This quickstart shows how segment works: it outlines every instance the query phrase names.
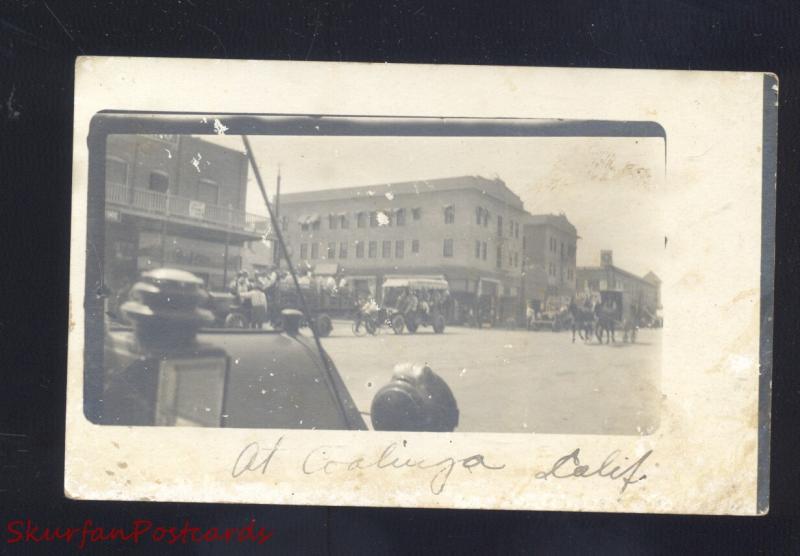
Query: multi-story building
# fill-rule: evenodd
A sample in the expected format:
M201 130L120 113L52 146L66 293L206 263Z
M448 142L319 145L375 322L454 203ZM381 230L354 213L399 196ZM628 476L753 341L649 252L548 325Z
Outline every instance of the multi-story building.
M557 298L562 302L576 294L576 260L578 235L575 226L571 224L565 215L542 214L544 215L530 215L525 219L524 230L524 298L538 309L541 304L550 299Z
M241 267L241 248L246 241L258 241L266 231L266 219L245 213L248 164L243 153L189 136L165 135L110 135L107 142L106 159L106 177L105 282L112 291L120 290L134 281L141 271L155 267L168 266L190 271L204 279L211 288L222 288L229 276Z
M368 291L380 299L383 280L392 275L429 274L445 275L456 303L451 317L458 321L467 308L475 308L478 303L488 303L498 320L515 316L518 310L522 271L522 237L526 214L521 200L501 180L472 176L458 177L284 194L280 198L280 225L294 261L312 267L322 261L339 263L356 290Z
M605 249L601 254L601 265L594 267L577 267L577 287L580 292L594 293L606 290L615 290L624 292L632 302L636 303L652 316L656 315L656 311L660 308L660 280L653 272L649 272L643 277L624 270L614 265L613 260L613 252Z

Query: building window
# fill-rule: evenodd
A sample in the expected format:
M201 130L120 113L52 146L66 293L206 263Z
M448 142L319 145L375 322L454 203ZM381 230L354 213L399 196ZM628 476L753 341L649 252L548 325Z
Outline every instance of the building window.
M392 211L388 210L384 210L377 213L377 221L379 226L392 226L393 215Z
M397 226L405 226L406 222L406 213L405 209L398 209L396 212L396 222Z
M570 267L567 272L567 277L570 282L573 278L573 271Z
M149 182L149 190L161 193L167 193L169 186L169 179L166 173L154 171L150 173Z
M373 211L369 213L370 227L377 227L378 225L378 221L377 212Z
M368 254L369 258L376 258L377 256L377 242L375 241L370 241L369 243Z
M444 208L444 220L445 224L453 224L455 216L455 209L453 205L449 205Z
M514 235L515 239L518 239L519 237L519 222L516 222L515 225L514 231Z
M564 245L563 241L560 245L560 257L563 259L565 256Z
M306 232L309 230L309 226L307 222L306 223L305 221L301 223L301 231Z
M329 224L329 229L333 230L338 228L338 219L337 215L333 214L329 214L328 216Z
M513 266L513 255L510 251L508 254L508 266L511 267Z
M364 258L364 243L360 241L356 241L356 257L359 258Z
M514 258L514 267L518 267L519 266L518 261L518 254L516 251L514 254L513 260Z
M128 173L128 163L118 159L108 158L106 161L106 183L111 184L125 186L127 185Z
M420 247L419 240L414 239L413 241L412 239L412 248L411 246L412 253L419 253Z
M510 220L509 223L509 237L513 237L514 233L514 226L515 224L513 220Z
M301 260L304 260L308 258L308 245L304 243L300 245L300 256Z
M319 244L315 242L311 244L311 259L317 259L319 255Z
M486 242L482 242L481 257L482 260L487 260L487 244Z
M498 245L496 253L496 267L501 269L502 265L502 247Z
M478 240L476 240L475 245L475 258L480 259L481 251L481 242Z
M339 216L341 229L348 229L349 227L349 220L347 215L345 214L340 214Z
M348 255L348 243L346 242L340 242L339 249L339 258L342 259L346 259Z
M328 243L327 252L327 256L326 258L330 259L334 259L336 256L336 243L334 242L330 242Z
M443 256L448 258L453 257L453 239L445 239L443 243Z
M503 220L502 216L498 215L497 218L497 235L502 237L503 233Z
M365 212L358 212L357 215L357 227L360 228L366 228L367 216Z
M202 179L198 181L197 190L197 200L210 205L219 205L219 187L215 182L208 180Z
M483 212L483 226L488 229L489 218L490 220L490 214L488 210L484 209Z
M523 234L522 243L523 251L526 247L526 238Z
M421 219L421 208L413 208L412 211L412 218L415 222Z
M320 221L321 220L317 219L312 222L312 226L311 227L312 231L316 231L320 230Z
M395 243L395 257L399 259L403 258L404 256L404 240L397 240Z
M382 242L382 257L385 258L390 258L391 256L391 242L390 240L386 240Z

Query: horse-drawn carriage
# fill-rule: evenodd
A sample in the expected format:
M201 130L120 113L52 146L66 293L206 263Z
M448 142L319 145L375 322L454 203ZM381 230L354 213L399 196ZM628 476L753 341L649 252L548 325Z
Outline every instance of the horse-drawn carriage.
M619 329L623 334L622 341L632 343L636 341L638 328L641 326L643 311L640 299L635 299L629 294L621 290L602 290L590 297L573 299L569 307L572 326L572 341L576 341L576 332L583 341L590 341L594 335L601 344L605 336L606 343L616 342L616 333Z
M563 299L554 297L547 300L543 305L540 310L533 310L531 315L527 320L527 329L535 331L544 330L548 330L556 332L570 328L573 318L567 307Z
M446 319L444 315L444 304L449 294L449 284L443 276L400 276L386 278L382 286L383 305L388 309L391 326L396 334L401 334L405 330L414 334L420 326L431 326L435 334L442 334L446 325Z
M601 299L598 311L597 337L601 342L603 331L614 342L616 329L623 330L623 342L635 343L642 315L641 299L633 299L631 295L621 290L602 290L600 294Z

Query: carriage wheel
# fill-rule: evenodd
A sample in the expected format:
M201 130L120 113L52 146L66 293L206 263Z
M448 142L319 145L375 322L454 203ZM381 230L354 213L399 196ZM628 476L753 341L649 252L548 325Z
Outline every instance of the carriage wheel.
M329 336L333 328L331 318L326 314L320 314L315 320L315 325L317 334L321 337L325 337Z
M376 321L372 318L368 318L365 323L365 326L366 332L373 336L376 335L378 327Z
M418 329L419 325L415 317L412 316L407 322L406 320L406 327L409 333L415 333Z
M400 314L396 314L398 315L393 316L391 320L391 324L392 328L396 334L402 334L404 330L405 326L405 318Z
M224 324L225 328L236 328L243 329L247 327L247 322L244 316L240 313L230 313L225 319Z

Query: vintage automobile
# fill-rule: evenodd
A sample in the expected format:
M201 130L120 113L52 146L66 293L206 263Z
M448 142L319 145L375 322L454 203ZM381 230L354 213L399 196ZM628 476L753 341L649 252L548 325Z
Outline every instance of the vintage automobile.
M442 305L449 289L449 284L443 276L398 276L386 278L382 285L384 303L390 310L391 326L396 334L402 334L405 329L415 334L420 326L430 326L436 334L444 333L446 322ZM415 310L407 310L403 308L403 295L407 292L414 292L418 297L418 303ZM423 304L427 305L427 311Z
M216 326L225 328L242 329L250 328L251 320L247 308L242 305L236 295L229 292L208 291L203 306L211 311ZM278 282L270 299L266 321L273 329L280 330L284 327L282 314L284 309L301 309L298 294L295 287L290 278L286 277ZM333 329L332 319L325 310L322 304L322 300L325 295L320 289L317 283L303 277L298 283L303 292L306 303L312 316L311 321L316 327L318 334L323 337L329 336ZM300 326L305 328L309 323L305 316L301 319Z
M374 398L368 422L356 407L332 360L315 340L300 331L302 312L292 309L283 310L283 331L214 329L212 312L201 307L205 295L201 280L187 271L165 268L144 272L121 309L132 326L106 322L103 359L103 391L97 419L101 424L128 425L282 428L409 430L453 430L458 422L458 409L451 392L427 365L398 364L389 384L380 389Z
M85 335L84 410L88 419L98 424L128 426L198 426L209 427L423 431L451 431L457 427L459 410L448 386L426 365L403 363L387 367L387 384L377 391L370 407L357 407L335 365L319 340L332 329L329 316L315 311L314 288L304 286L294 270L283 239L279 238L291 279L281 286L280 329L260 330L224 327L230 316L238 311L234 295L209 294L204 286L207 279L165 263L138 273L126 299L114 304L120 319L108 314L106 258L102 258L104 230L109 213L102 199L109 193L106 142L110 135L129 133L151 134L157 137L173 137L170 132L203 134L206 130L196 117L106 112L94 116L89 137L89 197L99 202L89 203L88 234L100 248L88 256ZM247 160L263 193L264 186L246 136L242 134ZM180 225L179 215L170 220L171 210L160 217L167 227ZM248 119L248 131L255 126L268 127L272 119ZM148 211L161 210L153 194L146 198ZM296 118L299 125L306 127L313 118ZM275 221L271 206L263 194L271 220ZM305 322L313 325L300 329Z

